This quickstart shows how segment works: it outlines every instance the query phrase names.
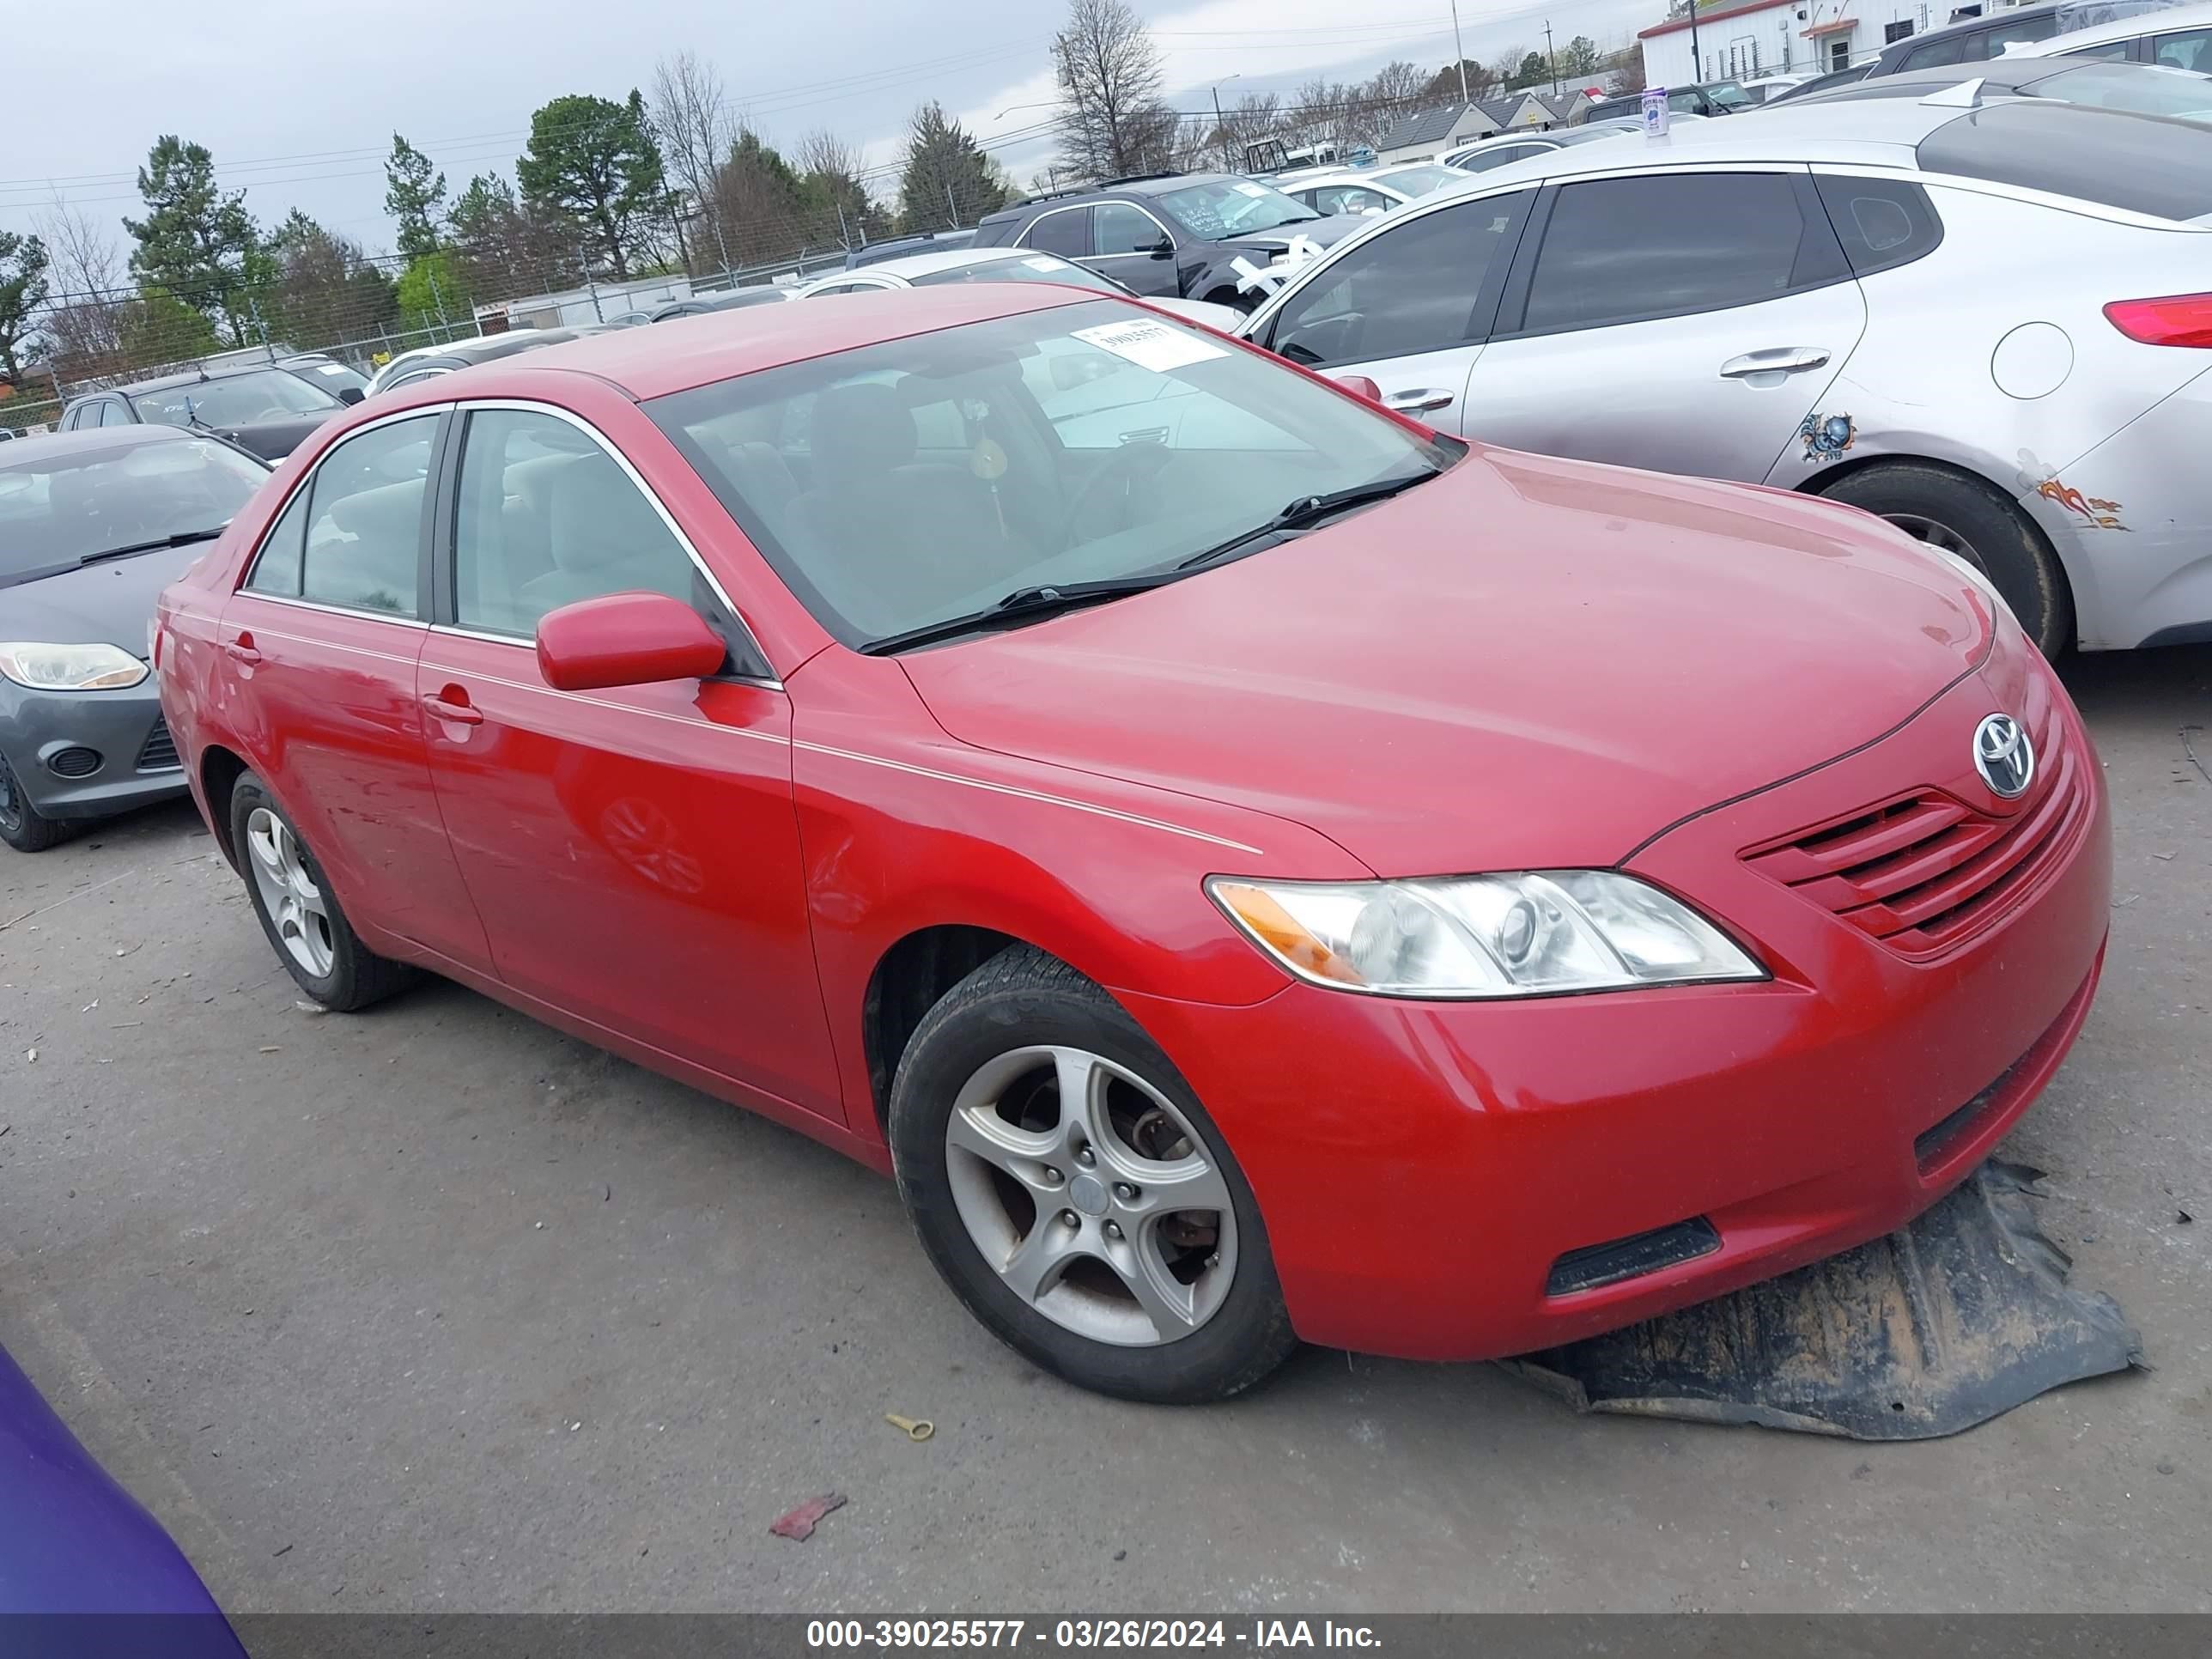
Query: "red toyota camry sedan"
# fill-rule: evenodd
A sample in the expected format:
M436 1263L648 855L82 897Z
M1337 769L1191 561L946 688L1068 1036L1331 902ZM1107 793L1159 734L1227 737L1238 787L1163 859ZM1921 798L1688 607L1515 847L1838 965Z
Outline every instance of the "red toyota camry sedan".
M198 798L283 963L319 1003L356 1009L428 969L893 1173L927 1253L975 1316L1036 1363L1087 1387L1157 1401L1224 1397L1263 1377L1299 1340L1438 1359L1500 1355L1591 1334L1771 1275L1893 1229L1965 1176L2051 1076L2090 1006L2106 928L2109 829L2097 757L2063 689L1978 574L1853 509L1817 500L1462 445L1248 347L1125 301L1040 285L970 285L720 315L558 346L366 404L310 438L160 609L157 658L167 716Z

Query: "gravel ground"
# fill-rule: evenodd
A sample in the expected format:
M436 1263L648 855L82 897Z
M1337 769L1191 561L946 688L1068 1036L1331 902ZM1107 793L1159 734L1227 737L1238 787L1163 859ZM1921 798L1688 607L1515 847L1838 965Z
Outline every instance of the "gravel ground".
M2212 648L2081 661L2069 673L2107 763L2118 833L2112 942L2103 991L2077 1049L2007 1150L2049 1172L2044 1225L2076 1259L2076 1282L2117 1296L2142 1329L2154 1370L2068 1388L1952 1441L1888 1447L1658 1422L1579 1418L1489 1367L1407 1364L1309 1350L1259 1395L1220 1409L1152 1411L1085 1396L1036 1373L966 1318L923 1262L887 1183L812 1144L441 984L357 1018L305 1014L188 806L150 810L38 859L0 859L0 1338L111 1470L151 1505L233 1611L727 1610L2095 1609L2212 1609L2203 1548L2212 1530L2212 1160L2206 1132L2212 1064ZM772 1518L829 1489L851 1500L803 1545L769 1536ZM935 1439L912 1445L881 1421L887 1409L934 1419Z

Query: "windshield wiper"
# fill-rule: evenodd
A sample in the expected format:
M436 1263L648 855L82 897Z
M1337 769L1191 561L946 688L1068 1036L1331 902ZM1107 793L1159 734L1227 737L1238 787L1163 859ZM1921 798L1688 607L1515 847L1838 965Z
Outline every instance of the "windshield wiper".
M1395 475L1328 493L1304 496L1288 502L1272 520L1189 556L1176 568L1188 571L1217 561L1267 537L1305 528L1349 509L1382 501L1437 476L1439 469L1429 469L1409 474Z
M76 562L81 566L167 549L179 547L216 538L222 533L225 525L211 527L179 531L164 538L140 542L82 556Z
M966 613L881 638L858 647L862 654L880 655L984 629L1003 623L1030 620L1153 589L1181 578L1181 567L1169 571L1083 582L1024 587L1010 593L989 609Z

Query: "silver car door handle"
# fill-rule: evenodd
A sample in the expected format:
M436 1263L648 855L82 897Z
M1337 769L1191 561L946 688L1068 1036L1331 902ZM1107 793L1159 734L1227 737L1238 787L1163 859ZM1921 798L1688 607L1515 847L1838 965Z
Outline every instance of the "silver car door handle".
M1773 348L1750 352L1727 360L1718 371L1723 378L1742 379L1762 374L1779 373L1784 374L1800 373L1821 368L1830 361L1830 354L1823 348Z
M1443 389L1424 388L1392 392L1385 394L1383 401L1388 408L1399 412L1414 413L1431 411L1449 406L1454 400L1454 393Z

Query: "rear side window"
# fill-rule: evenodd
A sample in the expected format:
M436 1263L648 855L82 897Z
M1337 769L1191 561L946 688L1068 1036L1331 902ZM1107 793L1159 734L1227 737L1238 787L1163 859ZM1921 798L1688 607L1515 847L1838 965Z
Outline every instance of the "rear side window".
M376 427L340 442L319 464L312 482L302 562L301 596L309 600L350 609L416 617L423 507L439 416L434 413Z
M1902 55L1898 63L1899 72L1955 64L1967 60L1970 36L1954 36L1927 43ZM1977 58L1985 54L1975 53Z
M1034 222L1020 241L1022 246L1070 258L1088 256L1091 251L1089 208L1081 208L1048 212Z
M1521 332L1540 334L1744 306L1842 279L1849 275L1827 224L1808 220L1791 177L1778 173L1683 173L1589 181L1560 187L1533 269Z
M1854 273L1861 276L1914 261L1932 251L1942 240L1942 226L1925 191L1906 181L1823 174L1815 179L1820 196Z
M295 598L301 594L304 532L310 489L304 486L297 490L264 539L245 585L252 592Z
M1963 114L1930 134L1916 147L1918 165L1928 173L1953 174L2045 191L2118 210L2182 222L2212 212L2212 128L2191 122L2035 100L1999 104Z
M2212 29L2201 28L2158 34L2151 41L2150 61L2157 65L2197 72L2212 72Z
M1492 295L1516 243L1529 192L1522 191L1460 204L1408 219L1351 252L1288 300L1269 333L1269 348L1294 362L1310 366L1382 360L1466 345L1488 323L1478 303Z

